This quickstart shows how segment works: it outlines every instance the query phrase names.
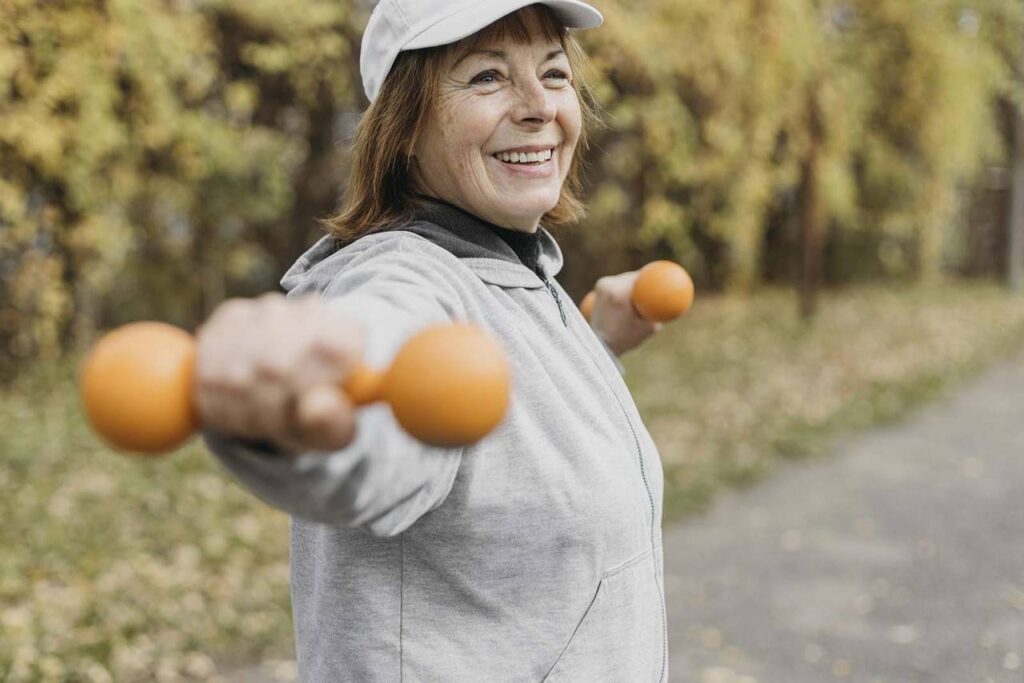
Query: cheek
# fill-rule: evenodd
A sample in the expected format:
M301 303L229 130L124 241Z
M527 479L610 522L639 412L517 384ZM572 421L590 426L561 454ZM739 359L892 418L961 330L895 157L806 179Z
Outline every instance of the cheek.
M580 135L582 128L582 113L579 102L575 94L570 94L566 101L559 108L559 120L567 141L575 145Z
M560 165L559 174L563 182L568 175L572 161L577 152L576 148L582 129L582 113L577 99L573 96L571 101L566 102L564 106L560 107L558 117L565 139L564 156Z
M442 151L455 160L460 167L473 163L487 149L500 117L496 117L488 108L472 102L465 102L460 106L452 106L444 120L444 134L439 142L443 145Z

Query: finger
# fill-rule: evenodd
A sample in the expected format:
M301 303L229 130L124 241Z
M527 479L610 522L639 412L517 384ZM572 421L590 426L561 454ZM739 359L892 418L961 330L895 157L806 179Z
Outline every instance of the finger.
M237 359L232 359L229 366L218 365L218 349L213 349L206 353L199 351L194 377L195 388L194 395L199 423L204 426L241 436L252 436L251 421L246 413L246 393L251 385L244 363L239 363Z
M631 296L630 295L629 302L630 310L634 318L639 321L648 322L642 315L638 309L637 309L636 305Z
M302 394L311 387L326 384L340 385L353 371L362 357L362 343L361 334L358 329L351 327L349 323L335 322L319 330L290 380L291 389L297 394Z
M310 448L320 450L331 450L343 448L352 441L355 431L355 421L351 403L340 389L328 384L322 384L307 391L299 397L295 417L297 428L303 442Z
M283 430L270 439L288 455L297 456L309 450L309 446L303 442L303 437L296 418L299 400L297 395L288 394L283 412L285 419L285 425Z
M236 297L227 300L220 304L214 311L208 322L215 326L243 324L251 320L255 313L255 307L251 301L243 298Z
M251 439L261 438L263 434L258 421L252 415L248 409L248 405L237 393L228 391L215 391L211 396L206 407L206 414L202 424L206 427L242 438Z
M290 426L289 403L291 395L286 384L275 378L268 378L253 389L248 398L248 407L250 423L249 429L259 431L261 436L273 438L277 436L286 434Z

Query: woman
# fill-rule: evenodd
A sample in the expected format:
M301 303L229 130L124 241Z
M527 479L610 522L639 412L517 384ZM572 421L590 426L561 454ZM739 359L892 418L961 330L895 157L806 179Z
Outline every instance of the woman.
M602 15L582 2L383 0L374 11L364 36L360 68L371 104L358 130L345 204L328 234L298 260L281 281L289 295L224 303L200 331L196 380L200 413L208 445L255 494L292 515L292 595L299 669L303 681L659 681L667 678L661 539L662 472L658 455L613 358L657 330L634 314L628 298L635 272L601 279L591 328L554 278L563 263L559 246L540 222L555 226L580 218L578 149L585 145L585 122L592 120L578 73L581 51L566 29L599 26ZM472 447L442 449L419 444L399 429L386 405L354 410L336 387L359 359L384 368L405 340L424 326L455 321L474 322L500 341L510 360L513 382L509 413L494 432Z

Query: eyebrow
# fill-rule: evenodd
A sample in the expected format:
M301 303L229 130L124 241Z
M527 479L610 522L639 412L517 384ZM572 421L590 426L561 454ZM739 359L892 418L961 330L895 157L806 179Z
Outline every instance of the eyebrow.
M483 55L495 57L507 61L508 56L506 52L498 50L488 49L478 49L467 52L459 58L452 67L452 69L456 68L466 59L475 55ZM542 63L546 62L560 55L564 54L564 50L560 48L547 54Z

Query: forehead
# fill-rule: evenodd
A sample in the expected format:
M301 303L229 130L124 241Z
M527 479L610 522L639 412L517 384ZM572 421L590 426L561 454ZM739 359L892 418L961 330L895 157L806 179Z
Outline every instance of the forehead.
M450 52L451 64L457 64L468 56L479 53L497 55L504 46L513 45L523 46L534 45L549 49L549 53L564 49L565 30L553 12L547 7L534 5L515 12L452 45Z

